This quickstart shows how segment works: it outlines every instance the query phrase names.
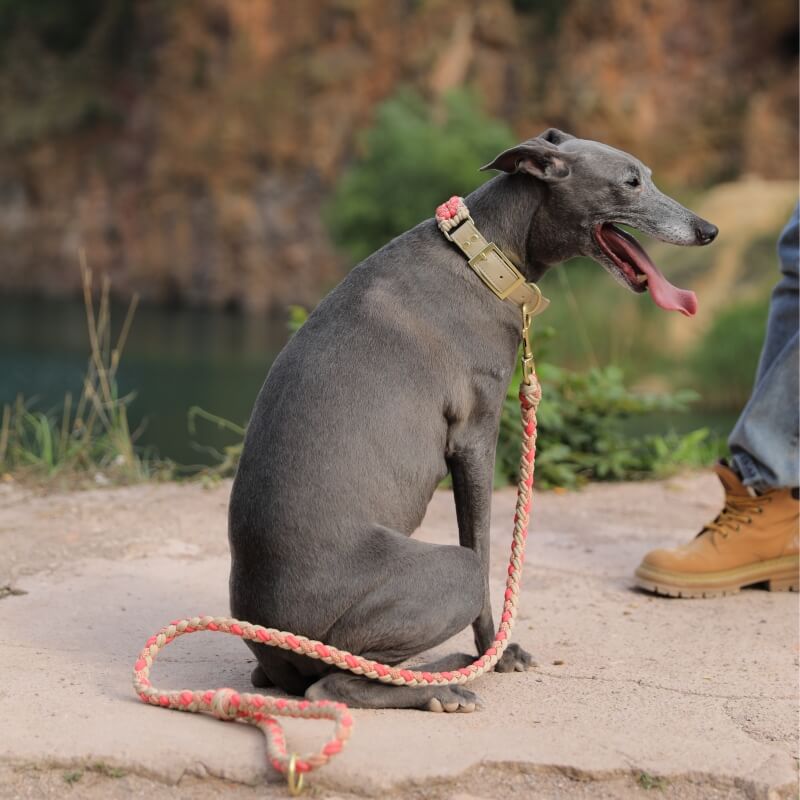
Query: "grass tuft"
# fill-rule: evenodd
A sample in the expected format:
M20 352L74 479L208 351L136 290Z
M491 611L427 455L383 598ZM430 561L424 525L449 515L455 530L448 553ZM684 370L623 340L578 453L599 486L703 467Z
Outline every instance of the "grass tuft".
M652 775L646 772L640 772L637 781L642 788L646 790L650 790L654 789L659 790L663 790L668 786L668 781L664 778Z
M134 396L120 396L117 380L121 357L130 331L138 301L136 295L131 301L118 336L112 341L110 305L110 282L106 276L100 283L97 305L94 298L93 276L81 251L80 264L90 352L80 394L76 402L68 392L60 409L44 412L19 395L14 403L4 405L0 417L0 472L37 480L52 480L58 477L71 480L89 477L102 482L126 483L137 482L168 470L170 466L144 457L135 446L136 433L131 431L128 421L128 407Z
M107 777L117 779L124 777L128 774L124 769L107 764L101 761L91 764L88 769L92 772Z
M63 773L63 778L66 783L70 785L74 784L78 782L82 779L84 773L82 769L77 769L75 770L70 770Z

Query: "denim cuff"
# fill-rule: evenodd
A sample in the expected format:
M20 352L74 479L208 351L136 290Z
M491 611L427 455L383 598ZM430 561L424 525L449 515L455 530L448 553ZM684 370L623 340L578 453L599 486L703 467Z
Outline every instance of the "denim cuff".
M779 487L775 487L766 481L760 470L757 462L745 452L741 450L733 453L730 459L731 465L741 478L743 485L754 490L759 493L763 493Z

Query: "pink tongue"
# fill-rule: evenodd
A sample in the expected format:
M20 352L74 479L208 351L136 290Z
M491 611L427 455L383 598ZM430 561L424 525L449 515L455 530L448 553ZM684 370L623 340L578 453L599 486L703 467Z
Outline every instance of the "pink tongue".
M611 234L616 242L643 273L647 274L649 291L655 303L664 310L676 310L687 316L694 316L697 310L697 299L694 292L676 287L668 281L642 248L637 243L617 234L613 229L606 228L605 235Z

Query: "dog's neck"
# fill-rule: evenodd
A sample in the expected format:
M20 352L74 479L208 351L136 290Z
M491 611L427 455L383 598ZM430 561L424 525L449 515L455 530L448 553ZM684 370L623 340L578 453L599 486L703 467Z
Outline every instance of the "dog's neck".
M488 241L493 241L530 281L537 281L548 267L537 260L535 250L537 216L542 206L544 190L539 182L526 175L500 175L484 184L466 197L465 202L478 229Z

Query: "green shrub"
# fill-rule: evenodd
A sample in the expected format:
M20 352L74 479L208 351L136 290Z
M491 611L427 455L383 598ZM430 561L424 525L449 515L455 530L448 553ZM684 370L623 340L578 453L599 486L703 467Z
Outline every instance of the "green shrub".
M541 488L563 487L574 488L590 480L610 481L662 477L682 467L700 467L712 462L721 453L722 445L706 428L684 435L631 435L625 431L625 422L636 416L685 410L698 396L688 391L672 394L644 395L633 392L625 386L621 369L611 366L575 372L544 363L537 367L544 394L538 412L538 432L536 466L536 483ZM520 431L518 394L521 377L519 367L507 395L501 419L495 474L496 485L517 482L520 446Z
M478 171L480 166L514 143L514 137L508 127L483 115L477 98L466 92L460 91L445 96L440 114L412 92L403 92L379 106L374 125L365 135L362 158L344 173L335 190L326 211L326 218L333 240L355 260L360 260L427 217L432 217L436 207L453 195L465 195L492 176Z

